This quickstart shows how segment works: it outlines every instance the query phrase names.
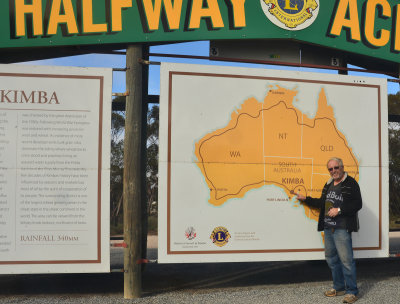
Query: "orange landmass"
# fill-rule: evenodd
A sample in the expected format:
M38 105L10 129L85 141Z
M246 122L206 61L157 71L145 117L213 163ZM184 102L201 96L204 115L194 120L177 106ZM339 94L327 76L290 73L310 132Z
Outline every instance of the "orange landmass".
M230 199L243 197L249 190L272 184L282 188L290 199L298 192L318 198L325 183L329 177L326 167L327 160L332 157L339 157L343 159L347 172L358 180L358 162L349 146L345 137L337 128L333 108L328 105L324 90L320 92L318 100L318 109L314 118L310 118L293 106L293 101L298 92L277 86L271 87L263 102L259 102L253 98L246 100L238 110L231 114L231 119L226 127L208 134L195 144L195 153L198 160L197 164L201 170L210 189L210 203L218 207ZM307 217L314 220L318 220L318 211L303 205Z

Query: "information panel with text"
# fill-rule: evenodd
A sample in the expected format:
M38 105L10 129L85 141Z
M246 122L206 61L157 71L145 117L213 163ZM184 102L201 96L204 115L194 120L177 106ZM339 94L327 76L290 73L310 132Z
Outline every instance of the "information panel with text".
M109 198L110 152L111 99L112 71L109 69L96 69L15 65L0 65L0 273L105 272L110 271L109 252Z

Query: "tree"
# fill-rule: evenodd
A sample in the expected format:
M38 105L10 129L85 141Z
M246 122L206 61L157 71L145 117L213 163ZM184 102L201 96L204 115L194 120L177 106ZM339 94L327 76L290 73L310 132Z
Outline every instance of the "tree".
M159 106L152 106L149 110L147 118L147 153L146 176L146 189L148 205L148 214L152 213L157 212L157 205L151 205L155 202L157 202L158 194L158 164L159 142Z
M391 114L400 115L400 92L399 92L395 94L389 94L388 97L388 110L389 114Z
M113 233L122 233L123 211L122 205L123 181L123 175L124 165L123 161L125 117L123 112L112 112L111 147L111 158L110 201L111 205L110 212L111 224ZM146 143L147 149L146 178L147 213L149 215L157 212L158 186L158 172L159 116L159 106L151 106L148 112L147 119L147 139ZM125 97L117 97L113 102L120 102L125 100Z
M389 129L389 197L390 201L389 206L389 212L392 218L395 217L400 219L400 130L398 124L395 128L391 127Z
M111 157L110 188L110 202L111 206L110 210L111 214L110 213L111 222L113 226L118 226L118 223L122 223L122 200L123 170L124 166L123 159L124 143L123 139L125 124L125 118L123 112L112 112L111 123ZM117 97L114 102L124 100L124 97Z
M389 213L391 219L400 219L400 123L390 122L389 125ZM400 114L400 93L394 94L396 95L390 94L388 96L388 104L389 114Z

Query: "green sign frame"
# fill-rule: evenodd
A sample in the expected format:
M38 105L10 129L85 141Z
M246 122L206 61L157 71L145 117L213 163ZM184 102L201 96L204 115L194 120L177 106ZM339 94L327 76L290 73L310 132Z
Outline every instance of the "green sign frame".
M132 43L154 43L205 40L243 40L244 45L247 39L288 39L381 59L400 64L400 4L394 0L260 0L10 0L0 2L0 49L47 47L61 46L123 44Z

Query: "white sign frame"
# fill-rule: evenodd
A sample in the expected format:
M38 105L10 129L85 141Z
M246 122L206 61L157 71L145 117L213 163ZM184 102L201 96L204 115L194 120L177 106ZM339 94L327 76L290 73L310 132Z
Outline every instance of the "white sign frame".
M0 154L1 181L8 184L0 190L2 205L10 210L3 212L3 229L0 257L0 274L43 273L75 273L110 272L109 218L111 103L112 99L112 69L38 66L20 65L0 65L0 101L1 119L0 130L2 142Z
M195 143L207 134L225 127L230 120L231 113L238 111L245 100L253 97L262 102L268 86L286 83L289 88L300 88L298 99L306 101L295 105L311 118L315 113L315 104L317 99L315 86L323 86L327 88L328 101L333 98L337 125L346 134L348 142L359 144L354 150L360 162L360 185L365 207L359 212L361 230L353 235L355 256L359 258L387 257L389 253L388 218L388 124L386 79L326 74L245 68L162 63L161 70L160 123L159 188L159 245L158 258L160 263L302 260L324 259L323 242L315 221L307 224L307 228L296 226L286 230L306 232L306 237L301 238L312 244L304 248L294 247L282 247L264 249L259 246L239 248L232 245L235 216L243 234L250 233L248 240L256 240L254 230L244 231L243 225L262 227L267 225L260 222L252 223L251 217L237 201L262 199L271 191L276 195L281 195L277 189L259 190L249 191L244 197L227 203L226 213L219 207L197 207L201 204L208 205L209 190L201 173L197 168L194 150ZM365 91L362 97L368 98L373 93L371 105L362 106L355 113L350 105L339 104L332 91L339 91L338 88L358 88ZM360 137L353 115L360 115L370 106L375 110L365 121L366 130L372 130L372 144L366 141L357 142ZM219 247L213 245L211 240L213 231L221 226L229 231L231 238L229 245ZM278 242L289 233L277 228L270 242ZM340 99L352 98L357 105L363 104L360 100L355 100L353 95L346 95ZM364 151L366 146L375 151L371 157ZM368 230L370 220L374 222L373 231ZM265 81L264 87L254 83ZM275 221L272 214L267 221ZM373 241L367 243L372 234ZM254 203L253 210L259 210ZM373 202L376 197L378 205ZM212 107L212 111L204 110ZM275 229L272 224L269 229Z

